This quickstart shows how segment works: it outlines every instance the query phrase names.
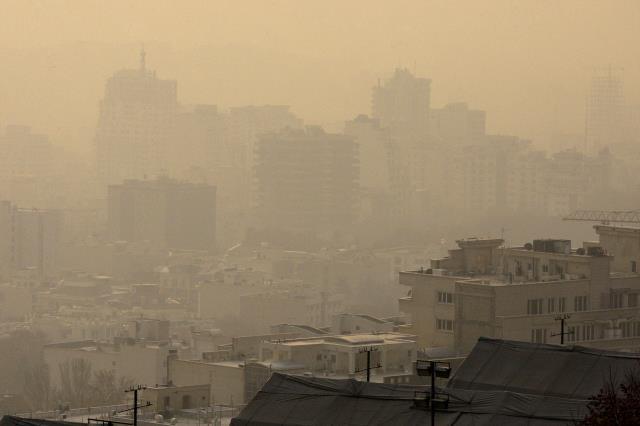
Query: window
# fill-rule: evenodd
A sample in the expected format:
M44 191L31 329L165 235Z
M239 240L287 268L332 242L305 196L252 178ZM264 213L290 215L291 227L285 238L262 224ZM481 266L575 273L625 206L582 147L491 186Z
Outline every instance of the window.
M549 269L549 268L548 264L543 264L542 267L542 271L546 273L548 273Z
M638 305L638 294L636 293L631 293L629 294L628 295L628 307L637 307Z
M558 312L562 312L561 313L566 311L566 299L565 297L562 297L558 298Z
M582 338L586 341L593 340L595 339L595 326L592 324L588 324L583 326L583 334Z
M543 313L543 299L529 299L528 301L527 310L527 314L530 315L539 315Z
M635 260L633 261L631 261L631 272L636 273L637 271L637 264Z
M547 329L539 328L537 329L532 329L531 332L531 342L534 343L546 343L547 333Z
M453 331L453 320L441 319L436 319L436 326L437 330L444 331Z
M547 311L548 313L552 313L555 312L555 298L548 298L547 301Z
M586 324L582 325L576 325L568 327L568 333L567 339L569 342L586 341L594 340L596 338L595 333L596 329L594 324Z
M640 336L640 322L638 321L634 321L632 322L623 322L621 325L622 333L622 337L625 338L632 337L636 337Z
M622 308L623 306L623 294L621 293L611 293L610 296L610 308Z
M588 310L588 296L575 296L574 301L574 311L579 312Z
M453 302L453 294L448 292L444 292L438 291L438 303L447 304L452 304Z

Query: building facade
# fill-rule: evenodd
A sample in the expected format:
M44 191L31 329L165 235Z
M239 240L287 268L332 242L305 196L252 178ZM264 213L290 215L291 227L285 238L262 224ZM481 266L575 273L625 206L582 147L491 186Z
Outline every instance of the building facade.
M640 276L634 272L615 272L611 267L613 259L599 243L588 242L578 249L572 249L569 240L536 240L521 247L503 248L501 240L480 240L459 240L459 249L451 250L449 257L433 261L430 269L401 273L400 283L412 287L408 296L400 300L400 309L412 317L412 324L407 330L417 335L420 346L447 346L463 354L471 349L479 337L484 336L545 343L559 343L560 323L557 317L567 315L565 341L590 346L614 349L637 349L640 330L637 325L638 295L640 291Z
M289 129L261 137L256 148L256 164L255 168L257 204L256 211L260 222L265 228L318 233L330 233L340 230L347 230L353 223L356 211L358 170L357 157L357 147L352 138L344 135L325 133L320 127L308 127L303 132Z
M159 178L153 181L128 180L122 184L110 186L108 196L108 218L109 236L112 241L125 241L132 242L149 241L164 247L173 248L214 251L215 245L216 211L216 188L210 185L185 183L165 178Z
M140 69L127 69L116 72L106 83L104 98L100 101L98 122L95 139L97 156L96 161L98 174L104 184L119 183L126 179L139 179L156 176L166 171L169 144L174 143L173 137L177 108L177 81L159 79L153 71L147 69L145 51L140 54Z

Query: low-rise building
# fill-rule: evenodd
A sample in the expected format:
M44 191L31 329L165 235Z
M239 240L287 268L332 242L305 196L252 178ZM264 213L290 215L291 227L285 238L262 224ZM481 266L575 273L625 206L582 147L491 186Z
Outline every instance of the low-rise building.
M380 374L409 371L416 358L417 348L414 336L391 332L385 333L337 335L276 341L262 342L260 357L261 361L289 362L301 365L309 372L330 375L352 375L358 372L361 353L366 350L372 350L376 352L376 373Z
M245 384L244 361L209 362L205 360L182 360L173 358L169 360L169 377L172 384L178 386L206 385L210 387L210 400L212 404L232 406L245 403Z
M165 385L159 385L146 387L142 392L142 398L151 403L151 407L155 412L171 414L176 410L183 409L204 408L210 406L210 385L203 385L177 386L170 384Z

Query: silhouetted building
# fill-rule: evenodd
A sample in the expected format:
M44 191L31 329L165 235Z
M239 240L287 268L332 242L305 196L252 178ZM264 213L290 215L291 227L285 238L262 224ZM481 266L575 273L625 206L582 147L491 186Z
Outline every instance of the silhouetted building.
M262 224L267 227L302 231L329 232L342 229L348 229L353 223L356 203L358 171L357 158L357 147L352 138L344 135L325 133L320 127L307 127L305 131L288 129L261 137L256 148L257 211Z
M100 104L100 110L96 135L97 165L99 176L106 183L118 183L125 179L140 178L157 175L166 168L167 152L168 145L172 142L173 130L177 108L177 82L173 80L162 80L156 77L155 71L146 70L145 51L141 51L140 68L136 70L127 69L116 72L107 82L104 97Z
M7 201L1 201L0 206L0 234L2 238L0 242L0 272L6 274L11 271L29 268L35 269L40 277L52 276L56 270L62 220L60 212L51 210L23 209L13 205Z
M592 80L587 105L586 136L586 151L593 155L598 153L601 149L611 145L626 142L626 133L629 129L629 112L624 103L623 80L610 67L604 72L596 73Z
M185 249L214 250L215 245L216 201L216 188L210 185L186 183L164 178L151 181L127 180L122 185L109 185L108 204L108 215L109 235L112 240L121 240L133 242L142 241L149 241L164 247Z
M369 117L365 115L359 115L356 118L345 123L345 134L349 136L353 137L358 146L359 164L359 181L360 187L376 191L384 191L389 189L390 178L389 175L389 159L391 138L388 131L380 126L380 120Z
M466 103L460 102L448 104L439 109L432 109L430 112L430 131L433 136L439 138L445 143L459 145L463 144L466 145L480 142L485 135L486 121L486 111L469 109Z
M6 127L4 134L0 134L0 188L0 199L6 199L11 200L15 203L21 205L44 207L44 202L48 197L56 169L57 153L53 146L45 135L34 133L26 126L11 125Z
M408 131L412 133L416 132L421 135L426 135L428 128L430 105L431 83L430 79L415 77L407 68L397 68L391 78L385 81L383 85L379 84L373 88L372 105L372 114L374 118L378 118L383 127L389 127L396 131Z

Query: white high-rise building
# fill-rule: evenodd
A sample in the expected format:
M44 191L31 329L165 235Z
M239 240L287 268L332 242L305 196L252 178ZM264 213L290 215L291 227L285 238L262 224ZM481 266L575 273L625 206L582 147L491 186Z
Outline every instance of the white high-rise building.
M177 107L177 82L173 80L160 80L153 71L147 70L144 50L140 56L140 66L138 70L127 69L116 72L107 82L104 97L100 104L100 111L96 135L97 167L102 183L119 183L125 179L143 178L147 176L155 176L166 170L168 145L172 140Z

